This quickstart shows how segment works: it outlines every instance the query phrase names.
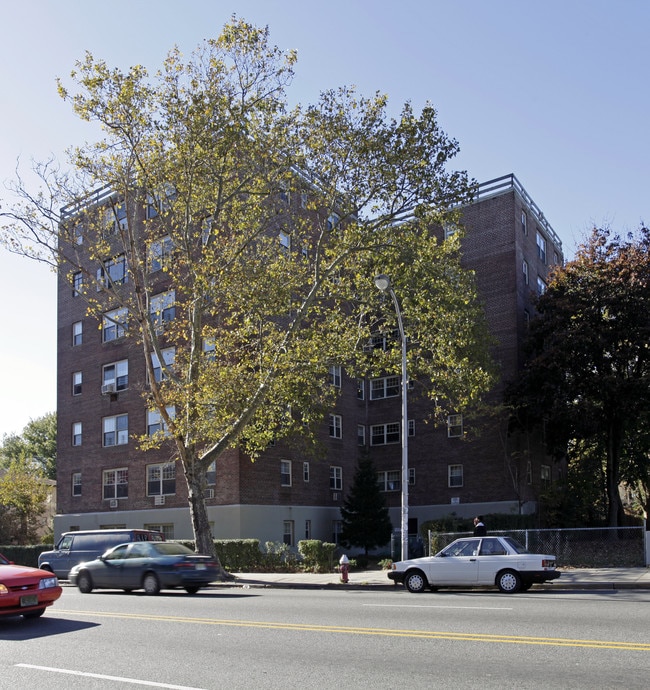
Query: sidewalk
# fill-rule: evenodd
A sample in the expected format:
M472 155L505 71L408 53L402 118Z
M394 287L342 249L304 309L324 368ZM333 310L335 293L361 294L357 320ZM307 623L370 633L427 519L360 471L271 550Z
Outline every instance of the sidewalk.
M340 582L339 573L316 574L312 573L232 573L234 579L223 583L213 583L217 587L221 586L246 588L255 587L264 587L298 589L314 589L371 590L392 590L397 586L387 578L387 570L350 571L349 582L345 584ZM595 590L650 589L650 568L640 568L558 569L562 574L560 578L552 582L534 585L532 589L563 590Z

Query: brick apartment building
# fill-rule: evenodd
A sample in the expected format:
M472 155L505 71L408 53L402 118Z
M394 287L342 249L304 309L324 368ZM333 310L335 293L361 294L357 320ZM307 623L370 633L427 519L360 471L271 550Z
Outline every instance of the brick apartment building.
M58 484L55 535L67 530L116 527L145 527L163 530L169 538L191 538L192 532L183 471L169 460L169 448L141 451L129 435L142 434L159 422L146 411L141 398L145 372L142 349L121 337L106 338L96 319L86 316L86 308L62 275L58 289ZM360 382L338 367L330 368L331 383L341 388L340 398L322 432L326 453L313 457L281 445L272 446L255 464L234 449L218 459L208 477L207 506L215 538L252 538L295 545L301 538L336 540L340 527L340 506L351 485L359 456L364 451L372 456L396 527L400 524L401 445L400 440L401 387L398 376ZM465 517L476 513L534 511L539 490L555 478L556 469L545 457L542 446L532 440L509 438L504 420L492 421L476 438L464 429L462 415L452 415L445 427L424 423L429 408L414 395L409 397L409 533L415 533L422 522L454 512ZM531 296L543 289L550 265L563 262L561 241L513 174L480 185L475 201L464 209L463 263L474 271L491 332L497 342L493 355L501 367L502 383L513 378L521 364L521 343L533 309Z

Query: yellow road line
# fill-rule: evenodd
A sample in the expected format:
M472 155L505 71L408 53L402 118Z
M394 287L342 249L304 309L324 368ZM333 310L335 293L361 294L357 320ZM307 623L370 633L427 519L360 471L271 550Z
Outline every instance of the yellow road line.
M58 608L51 613L72 615L95 616L124 619L162 621L177 623L185 623L206 625L299 631L414 638L421 639L436 639L492 643L609 649L632 651L650 651L650 643L638 643L623 641L598 640L489 634L418 630L337 626L242 620L198 618L89 611L68 611Z

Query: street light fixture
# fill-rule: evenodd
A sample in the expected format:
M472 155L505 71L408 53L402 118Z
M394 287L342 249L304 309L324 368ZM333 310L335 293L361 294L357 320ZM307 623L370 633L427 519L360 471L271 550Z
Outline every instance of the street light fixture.
M390 278L386 275L381 274L374 277L375 286L382 292L387 293L391 296L396 312L401 343L401 364L402 370L401 381L402 407L401 430L402 467L401 488L401 560L408 560L408 433L407 393L408 387L406 349L406 340L401 310L395 293L392 287Z

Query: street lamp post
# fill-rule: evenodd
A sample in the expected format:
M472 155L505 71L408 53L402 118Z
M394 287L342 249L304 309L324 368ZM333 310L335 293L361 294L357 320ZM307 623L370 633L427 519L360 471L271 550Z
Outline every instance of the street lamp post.
M381 274L374 277L375 286L381 291L390 294L396 311L401 343L401 387L402 401L401 434L402 465L401 480L401 560L408 560L408 435L407 391L408 387L406 349L406 340L401 310L395 293L391 285L390 279L387 275Z

